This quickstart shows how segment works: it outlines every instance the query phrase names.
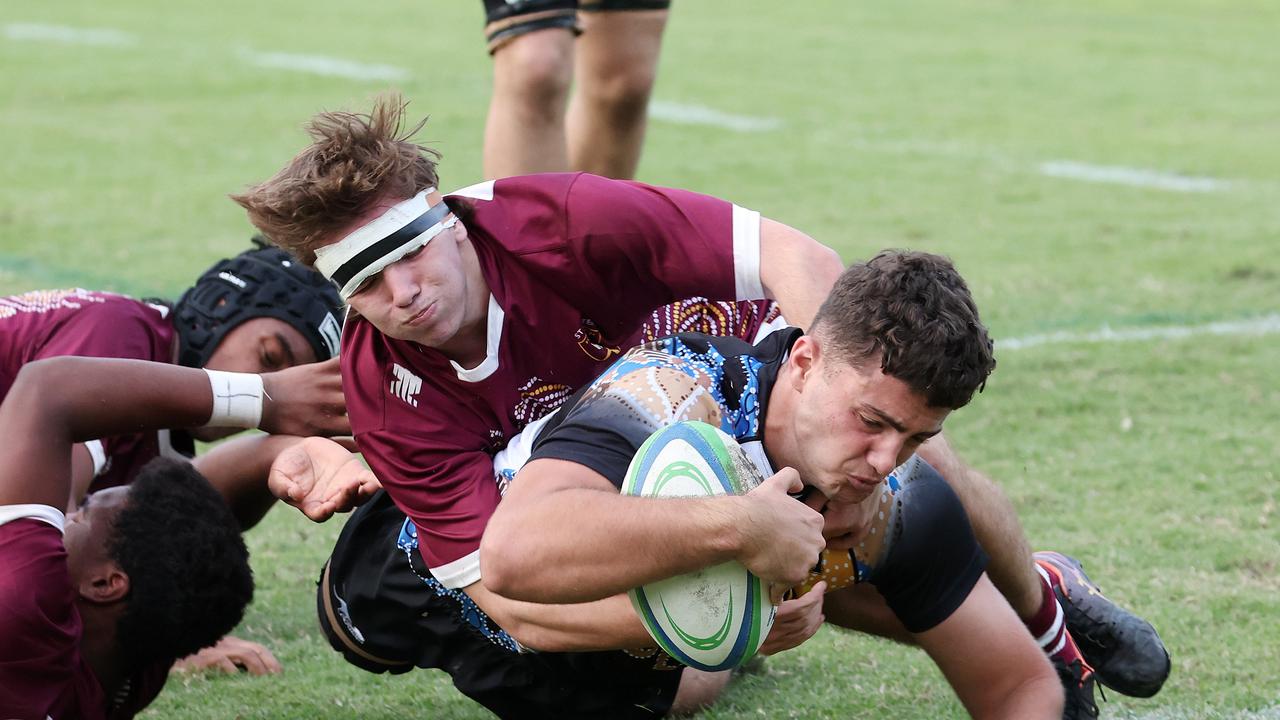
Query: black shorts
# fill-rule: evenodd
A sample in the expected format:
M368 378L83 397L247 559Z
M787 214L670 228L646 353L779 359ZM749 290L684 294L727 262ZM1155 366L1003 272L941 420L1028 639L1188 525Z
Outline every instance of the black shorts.
M664 716L674 699L681 672L657 656L640 657L621 651L581 653L521 653L512 639L492 622L461 590L449 590L433 578L420 557L413 525L382 490L349 518L319 579L317 603L320 625L332 647L353 664L370 672L404 673L416 667L441 669L449 674L458 690L503 718L647 718Z
M670 6L670 0L516 0L512 3L505 0L484 0L486 16L485 34L488 50L491 54L504 44L519 35L538 30L553 28L565 28L577 34L582 32L577 20L577 11L594 12L638 10L664 10Z

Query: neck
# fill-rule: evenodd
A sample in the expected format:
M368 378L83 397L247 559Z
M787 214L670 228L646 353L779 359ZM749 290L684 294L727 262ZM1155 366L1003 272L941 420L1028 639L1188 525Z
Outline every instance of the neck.
M112 697L128 677L116 647L116 626L119 614L112 608L101 608L85 602L78 602L77 607L82 620L82 630L80 646L81 655L94 673L107 698Z
M793 370L790 363L782 363L769 394L763 434L763 444L770 459L777 469L784 467L791 467L799 470L801 466L797 464L798 452L797 442L792 432L793 424L791 420L795 411L796 393L788 391L790 384L789 376Z
M462 324L455 336L437 349L446 357L465 368L475 368L487 358L488 320L490 290L471 239L461 242L459 250L462 261L463 274L466 280L464 296L465 310Z

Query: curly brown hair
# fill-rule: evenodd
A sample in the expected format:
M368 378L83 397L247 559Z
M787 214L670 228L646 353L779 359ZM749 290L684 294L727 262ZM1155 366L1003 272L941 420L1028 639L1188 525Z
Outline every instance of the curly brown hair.
M425 124L426 119L403 131L406 103L397 93L379 96L369 114L339 111L318 113L305 128L313 141L272 178L229 197L248 211L249 219L273 243L288 251L309 266L314 265L316 248L333 230L349 226L373 204L385 198L406 199L426 188L438 185L437 168L439 153L412 140Z
M825 346L834 350L836 358L857 366L877 360L883 372L902 381L925 398L930 406L957 409L968 403L994 369L993 343L980 319L968 287L948 258L926 253L887 249L866 262L852 265L843 272L813 320L813 333Z

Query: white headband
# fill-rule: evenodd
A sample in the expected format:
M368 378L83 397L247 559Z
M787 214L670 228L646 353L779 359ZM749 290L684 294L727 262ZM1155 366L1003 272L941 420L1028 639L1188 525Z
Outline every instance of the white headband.
M457 222L456 216L445 219L451 210L442 202L429 207L426 197L436 188L427 188L416 195L391 207L379 217L360 227L336 243L316 249L315 268L338 286L341 298L347 301L360 285L409 253L425 245L434 237Z

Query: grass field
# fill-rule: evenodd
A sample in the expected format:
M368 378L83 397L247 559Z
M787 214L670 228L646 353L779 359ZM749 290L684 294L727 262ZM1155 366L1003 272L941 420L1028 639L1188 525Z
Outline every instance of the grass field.
M1006 0L771 3L675 3L640 179L718 194L805 230L853 260L888 245L947 252L968 277L997 342L999 368L983 395L948 424L965 457L1002 481L1036 545L1075 553L1108 593L1143 611L1160 629L1174 656L1173 677L1157 699L1135 702L1112 694L1103 716L1150 718L1280 718L1280 448L1280 21L1280 5L1262 0L1092 0L1032 4ZM66 285L172 297L214 259L241 250L251 231L226 194L272 173L304 143L301 124L318 109L364 108L379 89L398 87L430 121L425 134L443 153L446 188L477 181L490 66L482 46L480 2L382 2L365 6L329 2L93 3L9 3L0 15L0 293ZM313 626L313 582L338 526L317 526L278 510L249 535L260 590L240 634L269 645L288 669L273 679L219 676L175 678L146 718L485 718L437 672L373 678L340 663ZM922 653L826 629L801 649L769 660L763 674L746 677L708 717L958 717L963 712ZM305 55L360 64L304 72Z

